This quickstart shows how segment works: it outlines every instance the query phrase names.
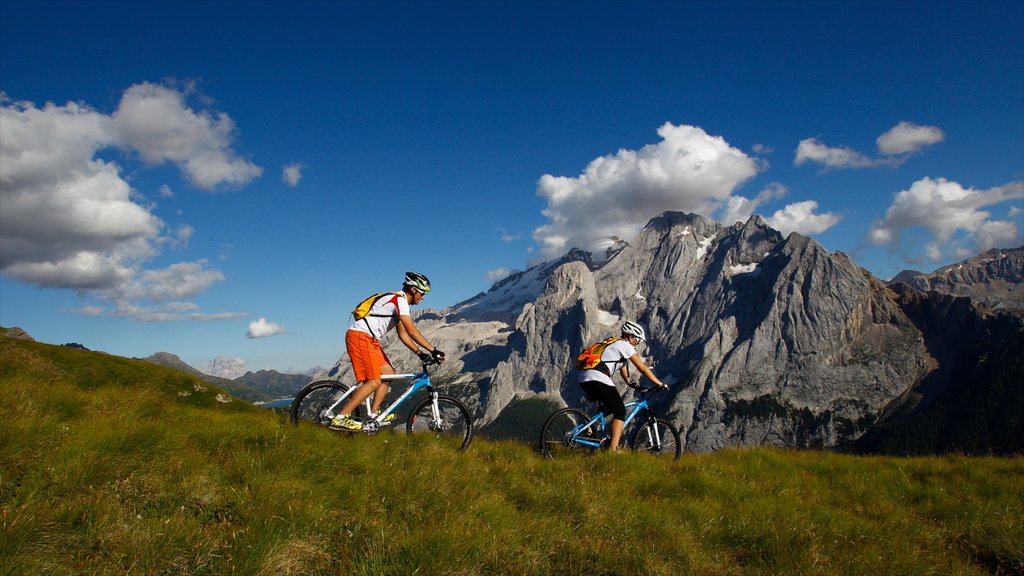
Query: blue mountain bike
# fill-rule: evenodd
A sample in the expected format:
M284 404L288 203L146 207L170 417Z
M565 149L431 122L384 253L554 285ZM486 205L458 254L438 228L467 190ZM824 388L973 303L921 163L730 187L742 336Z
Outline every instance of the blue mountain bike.
M611 414L600 409L591 417L578 409L566 407L557 411L546 420L541 431L539 449L546 458L564 457L576 453L591 453L598 449L607 448L610 442L609 430L605 427L607 421L610 425ZM669 421L657 417L651 410L645 397L650 392L660 390L656 387L638 389L642 399L626 403L627 412L622 438L629 438L632 430L632 438L629 444L633 450L671 457L678 461L682 452L682 445L678 430Z
M438 393L429 377L428 366L433 363L424 363L422 371L418 373L383 375L381 379L386 382L411 381L412 385L374 418L369 418L370 397L351 415L362 420L363 428L350 434L366 433L371 435L401 419L397 418L388 421L388 415L407 416L405 427L409 434L429 434L450 439L462 450L470 444L473 434L473 421L467 408L458 399ZM303 421L330 428L331 421L340 411L358 386L350 386L337 380L318 380L307 385L294 398L289 412L290 421L296 425ZM419 390L425 390L427 397L423 398L406 414L400 407Z

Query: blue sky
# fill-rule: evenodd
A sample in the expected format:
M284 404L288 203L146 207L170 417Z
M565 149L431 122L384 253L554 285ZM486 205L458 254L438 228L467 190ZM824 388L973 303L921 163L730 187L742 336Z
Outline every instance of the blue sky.
M843 251L883 280L908 267L928 271L991 247L1024 245L1024 3L1018 2L118 2L0 1L0 89L3 93L0 144L0 325L22 327L41 342L74 343L128 357L170 351L201 370L218 356L249 368L300 369L330 364L339 356L349 311L367 293L398 288L406 269L428 274L435 286L423 305L441 309L485 290L504 274L561 254L573 245L600 250L603 235L633 236L648 219L667 209L697 212L728 223L756 212L784 231L808 233L831 251Z

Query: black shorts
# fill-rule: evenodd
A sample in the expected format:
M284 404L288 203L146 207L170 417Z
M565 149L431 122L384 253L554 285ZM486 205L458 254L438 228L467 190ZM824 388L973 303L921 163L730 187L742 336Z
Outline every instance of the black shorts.
M611 413L616 420L624 421L626 416L626 410L625 405L618 391L615 387L596 381L585 381L580 383L581 388L585 391L587 398L598 403L602 411L607 413Z

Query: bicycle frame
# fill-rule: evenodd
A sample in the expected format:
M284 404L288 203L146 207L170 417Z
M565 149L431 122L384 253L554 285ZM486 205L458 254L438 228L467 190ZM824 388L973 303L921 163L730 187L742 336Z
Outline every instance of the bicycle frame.
M600 412L587 421L573 428L569 433L569 442L594 448L602 448L606 435L605 419L610 415ZM624 422L623 430L643 411L648 410L648 403L646 399L642 399L625 404L628 412ZM584 432L594 425L600 425L600 438L592 438ZM656 426L650 428L653 432L652 444L661 447L661 440Z
M398 398L378 414L375 419L364 422L362 432L373 432L378 430L382 424L383 420L417 391L426 387L432 401L432 416L437 420L441 420L437 405L438 394L434 389L425 365L424 370L419 373L389 374L380 376L383 382L389 382L414 381L412 385ZM337 415L335 409L343 405L359 386L352 386L345 393L336 398L326 410L328 417L333 417ZM368 396L365 401L367 413L370 412L372 396Z

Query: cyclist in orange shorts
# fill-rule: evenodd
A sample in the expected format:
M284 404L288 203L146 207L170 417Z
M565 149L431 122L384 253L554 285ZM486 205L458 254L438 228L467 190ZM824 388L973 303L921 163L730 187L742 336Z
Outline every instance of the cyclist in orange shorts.
M407 271L401 292L384 294L375 301L367 314L353 324L346 333L346 346L353 368L358 387L339 414L332 421L332 427L356 431L362 429L362 423L349 416L370 394L374 394L370 417L375 418L391 386L381 380L382 375L396 373L380 344L380 339L393 328L397 328L399 340L425 362L444 361L446 355L434 347L415 326L410 315L410 306L418 304L431 288L429 281L423 274ZM394 419L394 414L389 414L389 419Z

